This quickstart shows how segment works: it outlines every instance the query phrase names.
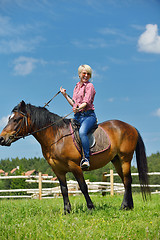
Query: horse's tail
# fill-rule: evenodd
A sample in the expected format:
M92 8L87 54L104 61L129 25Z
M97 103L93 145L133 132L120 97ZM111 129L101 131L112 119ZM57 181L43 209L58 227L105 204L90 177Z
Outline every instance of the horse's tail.
M142 195L144 200L147 200L147 195L151 196L150 195L150 190L149 186L148 171L147 159L146 155L145 146L142 138L139 132L137 130L138 134L138 139L136 149L136 155L137 165L139 176L139 180L140 182Z

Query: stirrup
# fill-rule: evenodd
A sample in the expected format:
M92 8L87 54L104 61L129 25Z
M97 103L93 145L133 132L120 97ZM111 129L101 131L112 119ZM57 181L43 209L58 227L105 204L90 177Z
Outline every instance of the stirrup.
M80 166L82 170L86 170L89 169L90 165L89 160L86 158L85 158L81 160L80 165Z

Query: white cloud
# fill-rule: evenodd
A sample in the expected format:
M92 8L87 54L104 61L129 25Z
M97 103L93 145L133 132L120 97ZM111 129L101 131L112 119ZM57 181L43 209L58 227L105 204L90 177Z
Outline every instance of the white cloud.
M34 24L30 25L31 24L13 24L10 18L9 17L5 17L0 15L0 53L7 54L11 53L28 52L32 51L41 41L44 41L44 38L37 36L36 35L35 29L39 28L39 24L38 26Z
M6 116L5 116L0 119L0 127L3 127L7 124L9 116L10 115Z
M101 48L114 47L116 43L116 45L130 43L137 40L135 37L130 36L119 29L116 29L107 27L105 28L101 28L98 30L98 34L102 35L104 37L90 38L82 41L82 40L73 39L71 43L77 47L80 48L93 48L91 49ZM111 36L111 38L106 38L106 36Z
M33 34L33 33L37 32L37 29L39 32L39 27L43 26L41 22L41 24L39 23L38 22L29 24L29 23L24 24L20 23L16 24L17 23L13 23L12 18L5 16L0 15L0 36L3 37L12 37L10 38L21 36L29 33Z
M144 26L135 24L131 24L131 26L134 30L135 29L139 31L143 31L144 30Z
M148 58L150 59L143 57L145 58L133 57L132 56L133 61L138 62L153 62L156 60L153 58Z
M19 75L24 76L29 74L33 71L36 66L36 64L40 64L42 65L46 64L46 62L42 60L38 59L30 58L22 56L14 60L13 65L14 63L14 73L15 75Z
M29 52L31 52L40 42L44 40L43 38L39 37L34 37L34 38L26 40L25 38L25 40L21 38L7 39L8 40L4 39L0 40L0 53L8 54L11 53Z
M144 33L142 33L138 41L138 47L139 51L150 53L154 53L159 54L160 52L160 36L158 34L158 28L157 24L148 24L147 26L146 24L146 29Z
M152 114L155 116L160 117L160 108L159 108Z
M0 43L0 53L6 53L4 54L12 53L27 52L31 51L32 49L31 45L29 45L29 43L25 41L18 39L16 40L1 40Z
M71 43L77 47L80 48L90 48L94 49L99 48L105 48L109 46L103 38L91 38L84 41L78 40L73 40Z
M8 36L12 36L16 34L17 35L19 31L20 33L20 29L17 28L19 27L14 28L11 23L10 20L10 18L8 17L0 16L0 36L3 37Z
M126 102L130 101L129 97L126 97L122 98L122 101Z
M126 64L126 60L116 58L110 57L107 58L112 62L112 63L120 65L123 64L121 65Z
M107 65L103 66L102 66L101 70L104 72L108 70L109 68L109 66Z
M117 101L120 102L121 101L122 102L126 102L130 101L129 97L125 97L119 98L111 97L106 100L111 103L116 101L117 103Z
M98 31L102 34L105 35L119 35L119 31L116 30L116 29L105 27L107 28L102 28Z
M112 37L112 42L114 38L114 42L118 44L123 44L127 42L131 42L135 41L135 37L130 36L119 29L117 29L106 27L107 28L103 28L99 29L99 33L103 35L111 35ZM114 37L115 35L115 39Z
M109 98L108 101L109 102L114 102L115 99L112 97L113 98Z

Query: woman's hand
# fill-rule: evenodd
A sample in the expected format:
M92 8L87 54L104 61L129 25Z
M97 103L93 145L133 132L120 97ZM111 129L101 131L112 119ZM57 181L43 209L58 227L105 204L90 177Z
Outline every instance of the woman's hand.
M80 110L78 106L77 107L73 107L73 109L72 109L75 114Z
M66 97L67 93L66 95L66 89L62 88L62 87L61 85L60 90L64 97Z
M66 93L66 89L62 88L62 85L60 88L60 91L67 100L72 107L73 107L74 102L70 96Z
M76 108L75 106L73 109L73 112L76 113L80 111L80 110L84 110L87 105L87 103L83 102L85 103L82 103L78 108L78 104Z

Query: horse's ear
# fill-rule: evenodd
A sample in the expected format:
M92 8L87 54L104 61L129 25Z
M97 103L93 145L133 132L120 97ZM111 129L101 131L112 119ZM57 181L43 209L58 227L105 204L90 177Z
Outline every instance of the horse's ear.
M20 110L25 113L26 113L26 105L24 101L22 100L19 105Z

